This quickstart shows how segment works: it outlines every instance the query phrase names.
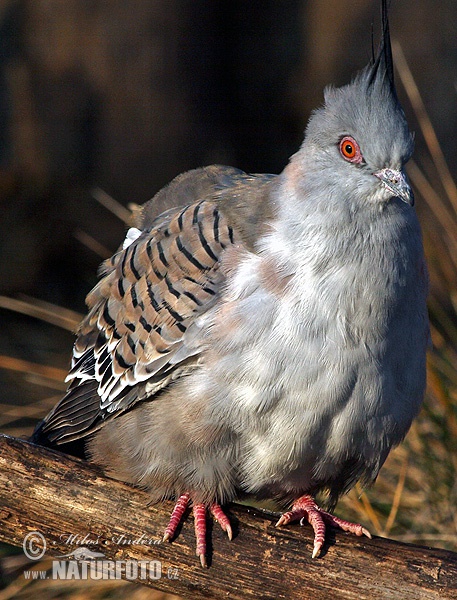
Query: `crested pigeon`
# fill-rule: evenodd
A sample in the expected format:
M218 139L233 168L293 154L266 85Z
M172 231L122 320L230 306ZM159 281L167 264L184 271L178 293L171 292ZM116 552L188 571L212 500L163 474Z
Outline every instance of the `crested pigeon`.
M382 39L376 56L346 87L325 89L325 103L310 117L303 144L280 175L249 175L235 168L215 165L181 174L146 204L120 250L103 264L101 279L87 297L88 313L77 331L67 394L35 429L33 441L55 447L83 439L89 458L112 476L148 490L152 501L173 498L177 501L163 539L172 539L189 503L193 504L197 549L202 565L206 565L207 511L212 513L231 539L231 525L221 506L242 497L273 498L286 508L277 525L306 518L315 530L313 558L323 549L326 524L360 535L370 533L360 525L339 519L316 504L315 494L327 492L329 509L358 481L367 484L375 479L391 448L403 439L422 403L425 385L425 358L429 334L426 300L428 281L419 225L413 206L413 195L404 170L414 144L395 90L386 1L382 2Z

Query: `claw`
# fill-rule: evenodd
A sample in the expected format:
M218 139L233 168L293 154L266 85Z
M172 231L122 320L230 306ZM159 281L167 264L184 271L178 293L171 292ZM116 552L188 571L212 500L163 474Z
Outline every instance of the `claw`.
M320 553L325 542L326 524L360 536L364 535L371 539L371 533L359 524L349 522L323 510L316 504L312 496L304 495L294 502L292 509L282 515L275 526L280 526L299 520L301 525L306 521L310 523L314 531L314 542L312 558L317 557Z
M276 522L275 527L280 527L278 526L286 525L293 521L299 520L307 514L304 511L292 510L282 514L279 520Z
M311 554L312 559L316 558L320 553L322 546L322 544L318 543L315 542L314 545L312 555Z

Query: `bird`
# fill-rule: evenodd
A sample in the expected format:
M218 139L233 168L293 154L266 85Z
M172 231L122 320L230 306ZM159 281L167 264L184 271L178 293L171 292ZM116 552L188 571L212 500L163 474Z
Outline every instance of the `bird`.
M207 525L211 513L231 540L232 528L224 506L243 497L274 499L284 510L276 525L308 521L314 530L313 558L321 554L328 525L370 538L369 530L332 514L339 498L357 483L372 484L391 449L403 440L423 401L426 379L426 354L429 338L427 307L428 278L419 222L414 207L414 196L404 168L413 151L413 139L395 85L386 0L381 1L381 39L368 64L345 86L325 88L323 104L310 115L302 144L279 175L246 173L234 167L211 165L182 173L142 206L120 249L101 266L100 280L87 297L88 312L77 331L66 395L36 427L31 441L58 449L82 442L88 459L101 467L107 475L145 489L154 503L171 498L176 502L163 538L172 542L189 506L193 508L197 557L207 567Z

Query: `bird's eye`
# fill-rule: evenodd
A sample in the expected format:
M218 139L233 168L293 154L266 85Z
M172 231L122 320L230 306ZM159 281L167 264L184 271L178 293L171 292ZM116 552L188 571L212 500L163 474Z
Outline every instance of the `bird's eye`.
M359 146L355 139L350 136L345 136L340 140L339 146L340 152L344 159L350 162L355 163L362 163L363 159Z

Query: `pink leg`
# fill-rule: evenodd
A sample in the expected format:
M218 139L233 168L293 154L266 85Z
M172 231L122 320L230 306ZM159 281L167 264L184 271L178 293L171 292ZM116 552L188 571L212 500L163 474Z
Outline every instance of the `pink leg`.
M193 508L195 529L196 541L196 554L200 557L200 561L203 567L207 567L206 554L206 534L207 530L206 525L206 517L207 505L200 503L196 503ZM164 533L163 541L168 541L173 538L179 525L190 502L191 498L190 493L185 493L179 497L174 508L168 525ZM232 531L229 519L225 514L219 504L213 502L209 507L212 514L219 523L223 531L226 532L230 540L232 539Z
M207 567L206 554L206 506L203 504L195 504L193 508L194 517L194 521L196 541L196 555L199 556L202 567Z
M190 493L185 493L179 497L174 508L167 527L164 533L163 540L164 542L170 540L175 535L177 527L181 521L190 501Z
M307 519L313 528L314 532L314 546L312 556L313 559L319 554L325 541L326 524L342 529L358 536L365 535L371 539L370 532L358 524L343 520L319 508L311 495L304 495L294 502L291 510L282 515L275 526L285 525L293 521Z
M231 525L229 519L225 514L222 509L220 505L215 503L211 505L210 510L214 517L220 525L223 531L227 533L229 540L232 540L233 535Z

